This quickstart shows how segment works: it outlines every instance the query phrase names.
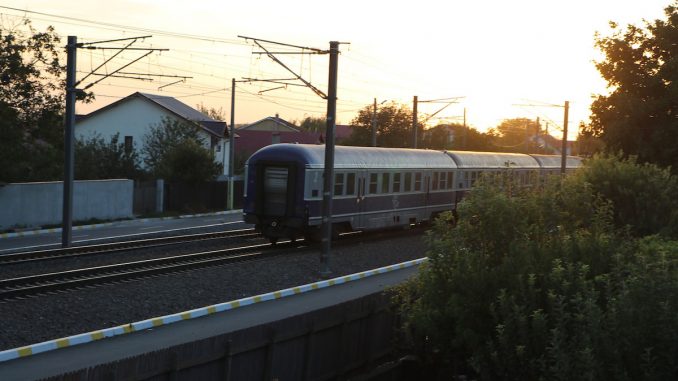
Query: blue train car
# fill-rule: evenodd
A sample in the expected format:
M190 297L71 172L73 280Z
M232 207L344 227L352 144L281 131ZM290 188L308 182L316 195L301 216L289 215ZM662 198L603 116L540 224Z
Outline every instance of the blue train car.
M336 146L332 221L334 231L367 230L408 225L430 220L443 211L454 210L456 201L455 190L455 161L444 152L424 150ZM245 222L255 224L256 229L273 242L282 237L294 239L301 236L308 238L317 236L321 223L324 156L325 145L275 144L261 149L251 156L246 164L245 199L243 210Z

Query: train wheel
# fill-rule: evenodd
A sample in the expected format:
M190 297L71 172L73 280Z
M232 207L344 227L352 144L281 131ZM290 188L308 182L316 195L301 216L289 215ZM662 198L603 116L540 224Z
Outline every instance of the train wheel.
M278 241L278 237L270 237L269 240L271 244L276 245Z

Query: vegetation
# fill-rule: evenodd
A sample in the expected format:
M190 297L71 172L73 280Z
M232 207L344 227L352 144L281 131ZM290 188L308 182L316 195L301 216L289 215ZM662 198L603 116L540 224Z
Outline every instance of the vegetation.
M147 167L155 177L170 180L182 180L194 182L212 180L221 173L221 165L214 162L213 152L208 149L204 148L204 143L196 126L187 124L171 118L164 118L160 124L153 126L144 138L142 153Z
M214 156L212 152L206 149L199 143L193 140L186 140L167 151L165 155L158 166L154 169L157 177L172 181L177 181L189 183L196 183L214 180L218 175L222 173L222 168L221 164L214 161Z
M603 78L607 81L610 95L598 95L591 106L591 124L585 127L589 135L600 137L610 152L622 151L626 155L636 155L641 162L649 162L678 169L678 146L672 143L678 141L678 51L675 44L678 39L678 1L673 0L672 4L665 9L666 19L647 22L641 27L633 25L621 28L615 23L610 23L612 34L608 36L596 36L596 45L606 57L596 65Z
M459 150L482 151L498 151L493 142L493 136L480 132L473 128L464 126L460 124L441 124L425 131L423 138L422 145L424 148L441 150Z
M51 27L44 32L38 32L32 26L28 19L17 25L0 25L0 137L0 182L16 182L60 179L63 172L63 114L65 87L65 69L60 60L60 39Z
M327 122L326 117L318 117L308 116L299 122L295 122L292 124L298 125L301 130L309 132L323 133L324 134L326 130Z
M412 121L413 115L411 110L406 105L398 105L394 101L381 106L377 110L377 145L383 147L393 147L397 148L412 147ZM353 128L352 136L343 143L347 145L364 146L371 146L373 107L370 105L359 111L358 116L351 121Z
M505 152L536 153L545 154L550 154L554 153L552 149L543 145L538 138L540 135L544 135L546 132L541 130L541 126L534 120L523 118L515 118L502 121L497 127L490 130L488 134L494 137L494 143L497 147L496 151Z
M592 158L586 167L562 181L549 181L543 187L525 188L512 185L497 186L485 180L459 205L457 225L453 229L444 218L438 219L428 236L429 260L418 277L399 289L396 302L401 306L411 347L428 363L427 369L438 369L443 374L464 374L484 380L567 380L572 379L673 380L678 368L678 255L676 202L669 197L678 191L675 178L666 170L613 156Z
M108 179L120 178L137 179L144 176L143 172L140 168L140 159L138 154L134 147L130 149L126 149L124 142L119 142L119 134L115 134L107 143L99 134L88 139L80 139L76 140L75 149L75 178L79 180Z

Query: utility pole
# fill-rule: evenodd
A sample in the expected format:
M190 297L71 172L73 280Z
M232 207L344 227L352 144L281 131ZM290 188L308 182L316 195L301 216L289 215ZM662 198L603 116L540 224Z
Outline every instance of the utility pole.
M77 36L68 36L67 49L65 116L64 149L64 171L62 217L62 248L71 247L72 239L74 172L74 131L76 94L81 93L105 79L113 76L134 79L141 79L137 75L150 75L152 74L129 73L120 71L150 54L154 51L165 51L169 49L135 49L139 50L146 50L147 53L120 68L106 74L96 74L97 71L123 51L129 49L139 39L144 39L151 36L136 37L102 41L85 43L77 43ZM119 50L102 64L83 77L80 81L76 81L77 48L84 48L89 49ZM97 47L93 46L101 43L125 41L132 40L126 47ZM82 89L76 87L91 75L103 77L91 83ZM135 75L131 77L124 75Z
M229 135L229 157L228 180L228 194L227 207L229 210L233 210L234 206L233 204L234 196L233 197L234 189L234 171L235 149L234 115L235 109L235 90L236 82L235 78L232 78L232 82L231 107L230 124Z
M63 199L62 220L62 247L66 248L71 246L72 238L73 196L74 176L74 132L75 112L76 90L76 69L77 47L77 36L68 36L67 49L66 107L65 114L64 153L65 151L64 164Z
M377 100L378 99L374 98L373 106L372 119L371 127L372 127L371 141L371 145L372 147L376 147L376 138L377 118Z
M566 171L567 149L568 129L569 102L569 101L565 101L564 106L564 114L563 131L563 135L561 149L562 150L561 155L561 175L564 175Z
M330 46L328 90L327 103L326 139L325 152L322 217L322 227L323 231L321 256L320 261L320 274L323 278L327 278L331 275L330 265L332 230L332 194L334 187L334 153L336 114L336 108L338 73L338 65L339 41L331 41Z
M271 41L243 36L238 36L247 40L251 40L265 52L256 54L265 54L288 71L294 75L294 80L298 80L322 98L327 100L327 114L325 148L325 158L323 176L323 192L321 237L322 247L320 261L320 275L326 279L331 274L330 265L332 230L332 200L334 185L334 152L336 117L337 84L339 47L340 41L330 41L330 50L324 50ZM329 70L328 91L327 95L297 74L276 57L275 54L329 54ZM270 43L310 51L310 53L270 52L261 43ZM272 82L281 83L287 85L286 80L268 80Z
M463 149L466 150L467 148L467 140L468 130L466 122L467 116L466 108L464 108L463 111Z
M417 113L418 113L417 109L418 105L418 96L414 96L413 101L413 148L415 149L417 148L418 126Z
M536 150L537 153L540 153L539 145L540 127L540 119L538 116L536 119L536 132L535 136Z

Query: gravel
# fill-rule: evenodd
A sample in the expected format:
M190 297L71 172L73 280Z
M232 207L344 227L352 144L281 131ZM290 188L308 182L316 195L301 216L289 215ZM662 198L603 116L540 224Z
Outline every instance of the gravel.
M295 254L258 261L222 266L98 287L78 290L0 303L0 316L2 320L0 327L0 350L8 349L170 314L309 283L319 280L320 252ZM422 236L406 236L351 246L333 248L330 266L333 272L332 276L341 276L422 257L426 251Z

